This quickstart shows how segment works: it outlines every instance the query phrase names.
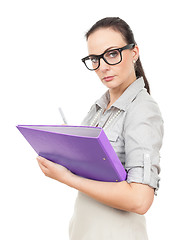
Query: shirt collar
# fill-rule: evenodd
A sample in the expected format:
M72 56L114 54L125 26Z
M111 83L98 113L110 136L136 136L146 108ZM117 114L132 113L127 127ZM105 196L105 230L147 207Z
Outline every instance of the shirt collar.
M113 103L111 107L115 107L121 110L126 110L127 107L133 100L144 87L145 85L143 78L144 77L140 77L129 86L117 100ZM101 107L100 108L104 109L107 107L107 103L108 105L110 99L109 90L98 100L97 100L95 104L96 104L97 108Z
M106 93L102 95L102 97L95 102L97 109L98 111L99 108L106 109L107 105L108 104L110 99L109 90L106 92L104 92Z

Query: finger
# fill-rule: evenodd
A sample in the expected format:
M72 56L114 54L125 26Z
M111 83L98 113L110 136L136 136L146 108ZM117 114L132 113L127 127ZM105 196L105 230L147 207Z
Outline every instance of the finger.
M42 163L40 164L42 165L47 168L48 168L49 164L50 161L40 156L38 156L37 159L38 163Z
M40 168L45 175L46 176L48 176L48 168L47 168L39 162L38 163Z
M44 164L44 167L49 168L47 169L54 168L55 165L60 165L56 163L47 159L40 156L38 156L37 159L43 166Z

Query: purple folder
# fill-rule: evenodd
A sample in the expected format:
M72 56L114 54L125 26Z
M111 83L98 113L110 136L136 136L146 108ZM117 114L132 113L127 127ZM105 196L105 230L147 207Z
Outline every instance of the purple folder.
M22 134L36 152L39 155L47 159L64 166L72 172L77 175L87 178L100 181L116 182L120 181L124 181L126 178L126 172L107 137L103 129L99 127L80 126L60 125L18 125L17 127Z

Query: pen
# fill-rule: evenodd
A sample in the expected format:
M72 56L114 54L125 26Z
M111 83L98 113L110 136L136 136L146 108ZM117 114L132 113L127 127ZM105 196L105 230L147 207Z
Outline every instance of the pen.
M63 112L61 108L59 108L59 111L63 120L64 124L67 124L67 122Z

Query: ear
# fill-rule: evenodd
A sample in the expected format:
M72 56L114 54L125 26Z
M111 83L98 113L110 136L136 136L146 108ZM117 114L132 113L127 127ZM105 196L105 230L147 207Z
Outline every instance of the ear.
M133 61L137 61L139 56L139 49L137 45L136 44L132 51L132 55Z

